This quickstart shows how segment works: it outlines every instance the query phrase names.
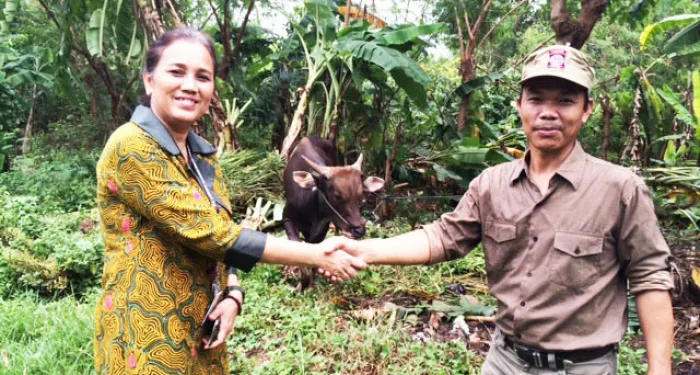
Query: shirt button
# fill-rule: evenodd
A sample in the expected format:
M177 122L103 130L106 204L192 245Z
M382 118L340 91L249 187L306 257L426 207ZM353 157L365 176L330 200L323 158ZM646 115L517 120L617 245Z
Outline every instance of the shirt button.
M533 242L537 242L538 241L538 237L536 236L535 236L532 238Z
M532 272L527 272L526 276L527 275L529 277L533 276L532 275Z
M525 302L521 302L520 305L521 307L525 307L526 303Z
M579 248L577 247L574 251L575 254L580 254L580 252L581 252Z

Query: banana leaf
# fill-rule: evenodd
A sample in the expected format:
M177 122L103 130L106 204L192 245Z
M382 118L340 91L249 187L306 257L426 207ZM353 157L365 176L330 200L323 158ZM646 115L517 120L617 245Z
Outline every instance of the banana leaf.
M421 36L432 35L446 30L445 24L440 23L433 24L416 26L410 26L395 30L383 31L378 32L375 40L380 44L388 46L395 45L403 45L416 39Z
M673 51L682 47L690 45L696 43L700 40L700 18L696 21L683 29L668 40L664 45L663 50L667 53Z
M390 74L398 86L405 92L412 102L423 108L427 105L427 100L426 87L431 79L428 76L413 59L402 53L392 48L380 45L376 42L372 41L346 40L342 39L337 41L338 49L342 51L348 51L355 57L364 61L378 66Z
M668 17L661 21L653 24L646 27L640 35L640 41L641 49L644 50L649 42L657 35L675 28L687 26L699 20L700 20L700 14L685 14L683 15L679 15Z
M664 88L660 90L657 90L657 94L669 104L673 108L676 113L678 119L693 127L696 127L696 122L689 110L685 107L668 86L664 86Z

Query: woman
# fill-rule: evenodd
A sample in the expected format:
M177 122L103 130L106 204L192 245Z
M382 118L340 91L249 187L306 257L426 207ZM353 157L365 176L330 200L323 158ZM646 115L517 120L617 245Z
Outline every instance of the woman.
M229 202L213 147L191 131L191 127L207 110L214 91L216 59L211 39L203 33L189 29L167 31L148 50L143 78L147 96L143 106L137 107L130 122L117 129L108 140L97 166L98 180L97 196L106 248L106 254L101 294L96 309L95 354L97 372L101 374L229 374L224 342L230 332L243 304L243 292L234 273L225 272L225 266L249 271L258 262L319 266L332 271L341 279L349 278L367 265L343 252L332 252L333 241L312 245L275 238L236 225L232 222ZM209 340L202 326L213 296L211 289L214 282L229 287L208 318L220 322L219 334Z

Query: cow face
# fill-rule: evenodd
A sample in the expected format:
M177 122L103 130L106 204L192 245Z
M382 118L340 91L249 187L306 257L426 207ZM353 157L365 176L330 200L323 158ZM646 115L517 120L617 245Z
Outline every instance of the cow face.
M331 212L331 221L347 236L353 238L361 238L365 232L365 222L360 213L360 206L363 200L364 192L373 192L382 188L385 180L374 176L367 177L363 182L361 169L362 159L361 154L356 163L350 166L333 167L321 166L302 156L311 168L311 172L301 171L293 172L294 181L303 188L310 189L316 189L325 196L328 202L335 212Z

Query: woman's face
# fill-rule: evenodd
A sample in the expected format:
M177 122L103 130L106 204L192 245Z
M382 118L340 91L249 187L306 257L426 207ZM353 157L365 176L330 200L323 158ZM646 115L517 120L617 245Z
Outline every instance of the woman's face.
M207 111L214 91L214 62L206 47L197 41L187 40L177 40L165 48L157 65L152 73L144 72L143 76L146 92L151 98L151 108L159 118L166 126L179 128L191 126L202 115Z

